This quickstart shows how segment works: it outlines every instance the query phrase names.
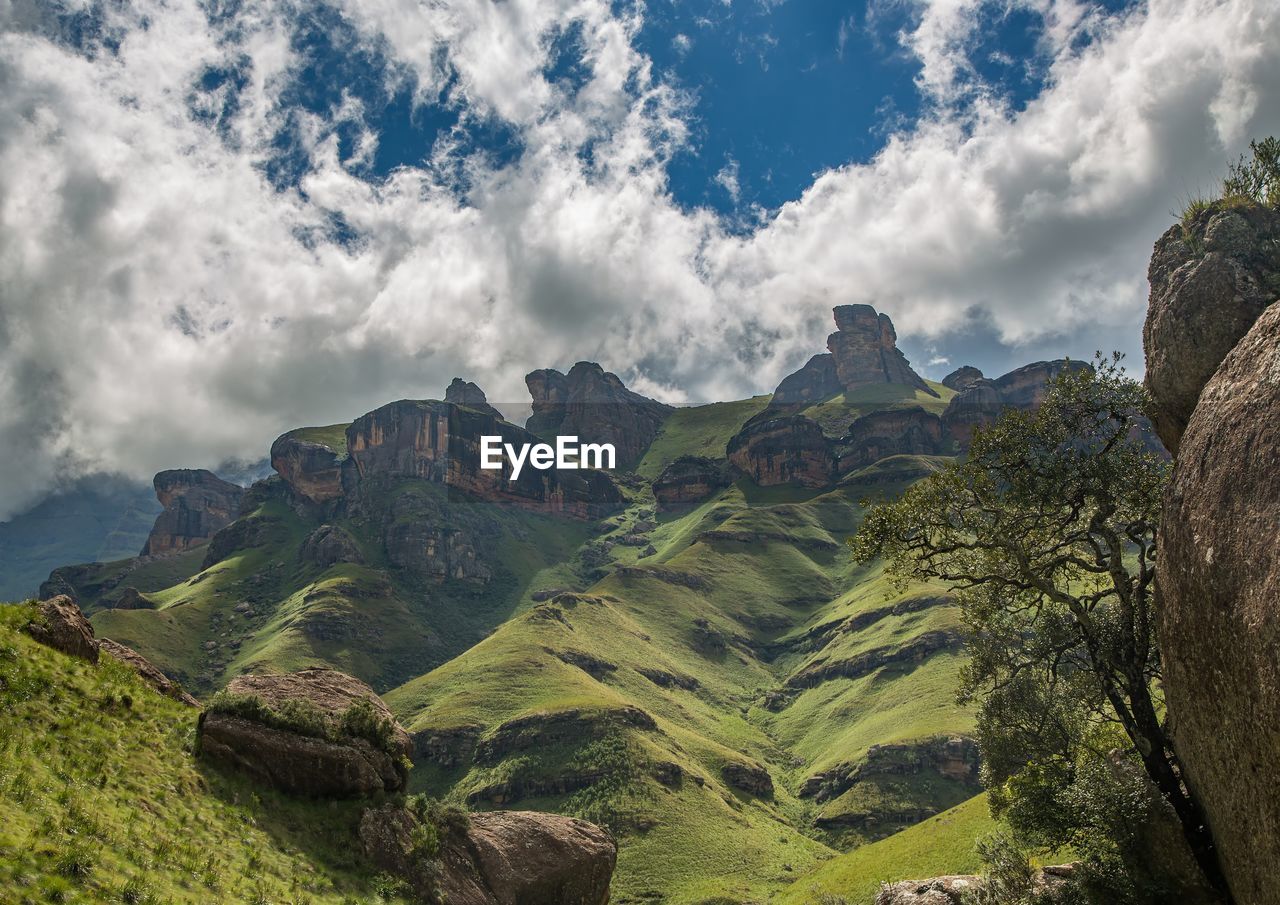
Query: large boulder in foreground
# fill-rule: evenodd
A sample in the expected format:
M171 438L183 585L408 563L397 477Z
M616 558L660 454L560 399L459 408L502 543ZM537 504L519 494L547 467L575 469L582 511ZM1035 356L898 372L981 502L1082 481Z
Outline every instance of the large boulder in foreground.
M968 905L976 901L987 884L982 878L970 875L954 875L884 884L876 898L875 905ZM1032 888L1038 902L1072 901L1071 897L1067 895L1075 870L1073 865L1045 866L1037 871L1032 879Z
M607 831L585 821L546 813L501 811L471 814L468 827L444 827L438 872L412 848L417 818L405 809L389 805L363 814L359 834L366 855L381 869L406 880L425 901L441 894L448 905L607 905L610 882L616 863L617 845Z
M406 760L412 748L410 739L383 702L365 683L342 672L325 668L312 668L285 675L246 675L235 678L201 716L198 730L202 755L242 771L285 792L312 797L360 797L403 789L407 778Z
M74 601L68 596L60 595L38 603L35 615L26 627L27 632L38 642L67 654L96 663L99 658L99 643L95 640L93 628Z
M1146 358L1146 384L1154 400L1153 425L1164 444L1174 455L1203 387L1263 310L1280 296L1280 212L1249 202L1234 201L1211 204L1183 223L1173 225L1157 242L1149 265L1150 299L1143 335Z
M1176 463L1165 499L1158 558L1161 598L1159 625L1166 693L1172 722L1174 743L1191 785L1203 802L1235 900L1250 905L1280 905L1280 785L1275 780L1280 752L1280 612L1280 368L1280 305L1272 305L1261 315L1204 385L1180 439ZM1167 409L1165 425L1176 424L1178 409ZM1184 343L1194 345L1199 337L1189 333ZM1209 367L1197 357L1197 370Z
M164 508L156 520L148 539L141 552L143 556L177 553L205 543L236 518L244 495L244 488L219 478L211 472L203 469L178 469L159 472L155 475L153 483L157 498Z

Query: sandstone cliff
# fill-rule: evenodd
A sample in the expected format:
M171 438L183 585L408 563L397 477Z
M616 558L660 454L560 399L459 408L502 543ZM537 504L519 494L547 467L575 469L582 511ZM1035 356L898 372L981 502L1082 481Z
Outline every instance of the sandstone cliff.
M848 392L864 386L887 383L905 385L932 395L938 395L911 369L908 361L896 345L896 331L888 315L878 314L872 306L863 304L838 306L834 310L837 331L828 337L828 348L834 360L834 366L839 383Z
M492 416L501 420L503 416L498 410L489 404L485 393L477 384L455 377L447 388L444 397L445 402L468 407Z
M527 421L528 430L540 436L575 435L583 442L612 443L616 449L619 469L631 465L638 461L656 436L672 407L629 390L617 376L604 370L599 364L583 361L574 365L567 375L553 369L533 371L525 377L532 400L533 413Z
M207 542L216 532L231 523L238 514L244 490L239 486L222 480L207 470L182 469L159 472L153 482L157 497L164 509L157 518L150 535L141 552L143 556L180 552Z
M1037 362L1020 367L993 380L982 378L976 369L969 369L979 376L969 374L955 380L960 391L951 400L942 416L942 426L947 435L963 448L967 447L975 427L981 427L994 422L1006 408L1035 409L1043 400L1048 384L1065 370L1090 368L1087 363L1064 359Z

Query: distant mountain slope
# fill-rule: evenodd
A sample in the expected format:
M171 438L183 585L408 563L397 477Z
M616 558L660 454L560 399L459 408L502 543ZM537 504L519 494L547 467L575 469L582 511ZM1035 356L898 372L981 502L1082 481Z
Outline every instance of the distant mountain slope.
M0 524L0 600L21 600L33 595L52 569L69 563L116 560L136 555L145 542L160 508L151 485L116 476L94 475L81 478L65 489L46 498L30 509Z

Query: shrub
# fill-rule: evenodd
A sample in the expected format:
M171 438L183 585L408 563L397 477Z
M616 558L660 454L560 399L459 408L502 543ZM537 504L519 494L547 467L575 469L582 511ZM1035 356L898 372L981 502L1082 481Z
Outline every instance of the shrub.
M232 693L224 689L213 696L206 707L209 712L227 714L260 723L267 726L311 737L339 742L355 739L363 739L389 754L398 754L394 723L380 714L369 700L358 700L335 718L331 718L313 704L303 700L287 700L274 708L257 695Z
M1271 207L1280 207L1280 140L1272 136L1259 141L1251 141L1250 146L1251 157L1247 159L1242 155L1237 163L1230 166L1228 175L1223 183L1223 198L1246 198Z

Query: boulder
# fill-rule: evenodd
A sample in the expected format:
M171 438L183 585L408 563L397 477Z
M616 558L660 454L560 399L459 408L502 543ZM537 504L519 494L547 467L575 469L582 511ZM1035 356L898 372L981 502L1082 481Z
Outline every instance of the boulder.
M617 466L622 469L638 462L674 408L629 390L617 376L605 371L598 363L581 361L575 364L566 375L552 369L535 370L526 376L526 384L531 395L533 412L526 424L528 430L543 437L576 435L582 443L613 443L617 456Z
M984 378L983 372L976 367L968 366L961 366L950 373L941 381L943 385L958 392L965 389Z
M192 707L200 707L199 702L163 673L144 657L132 649L110 639L103 639L98 642L100 652L112 657L134 670L143 681L161 694Z
M1280 442L1280 304L1267 308L1198 392L1188 381L1177 395L1156 394L1167 441L1178 445L1177 459L1165 496L1158 554L1161 602L1158 625L1174 745L1191 785L1203 803L1235 900L1250 905L1280 904L1280 787L1273 778L1280 759L1280 729L1273 718L1280 706ZM1189 334L1161 350L1160 367L1178 370L1178 348L1189 348L1194 371L1210 369L1197 347L1202 336ZM1199 397L1179 438L1176 428L1186 399ZM1169 307L1187 312L1189 306L1169 298ZM1166 385L1158 376L1152 386Z
M870 304L841 305L833 309L837 330L828 337L828 346L840 386L849 391L877 384L898 384L938 396L912 369L908 361L896 345L896 332L889 315L879 314Z
M1233 201L1212 203L1185 223L1173 225L1156 243L1149 267L1150 299L1143 333L1146 362L1145 382L1153 398L1153 421L1157 434L1174 455L1201 390L1227 355L1266 307L1280 297L1280 212L1248 202Z
M772 797L774 793L774 785L768 770L758 764L735 761L731 761L724 764L721 770L721 774L727 784L736 789L755 795L763 797Z
M812 404L823 401L839 393L843 392L844 388L837 374L835 359L831 353L823 353L812 357L802 368L782 380L774 392L770 405Z
M681 456L665 467L651 485L659 511L668 511L700 502L732 483L728 461L696 456Z
M482 389L474 383L455 376L445 392L444 401L450 403L467 407L490 415L501 420L503 416L499 411L488 403L486 395Z
M426 858L412 846L419 820L406 809L390 805L364 812L358 833L366 856L380 869L405 880L423 901L436 901L440 897L451 905L607 905L618 848L608 832L586 821L550 814L522 811L499 811L471 814L466 826L445 826L437 859Z
M364 559L355 540L344 528L332 525L322 525L305 539L299 551L299 559L323 569L341 563L363 564Z
M875 905L966 905L983 899L978 898L987 884L982 878L970 875L951 875L922 880L912 880L883 884L875 900ZM1071 892L1076 871L1075 864L1046 866L1036 871L1032 878L1032 893L1037 903L1071 902L1077 899Z
M342 477L342 465L344 458L344 451L335 450L325 443L304 439L295 432L289 432L277 438L272 445L270 452L271 467L279 474L296 496L319 505L338 498L343 494Z
M142 556L167 554L181 552L209 541L214 534L231 523L238 514L244 493L243 487L222 480L211 472L201 469L182 469L159 472L153 482L157 497L164 509L157 518L148 539L141 552Z
M35 615L26 627L28 634L42 644L70 655L96 663L99 658L99 643L95 640L92 626L75 603L69 597L61 595L39 603Z
M367 685L351 676L328 668L311 668L284 675L242 675L226 686L231 702L214 702L199 718L199 740L202 754L289 793L314 797L360 797L403 789L407 778L406 760L412 749L411 740L379 697ZM342 716L351 706L367 702L375 719L391 725L385 745L342 731ZM323 724L323 731L288 717L290 709L302 709Z

